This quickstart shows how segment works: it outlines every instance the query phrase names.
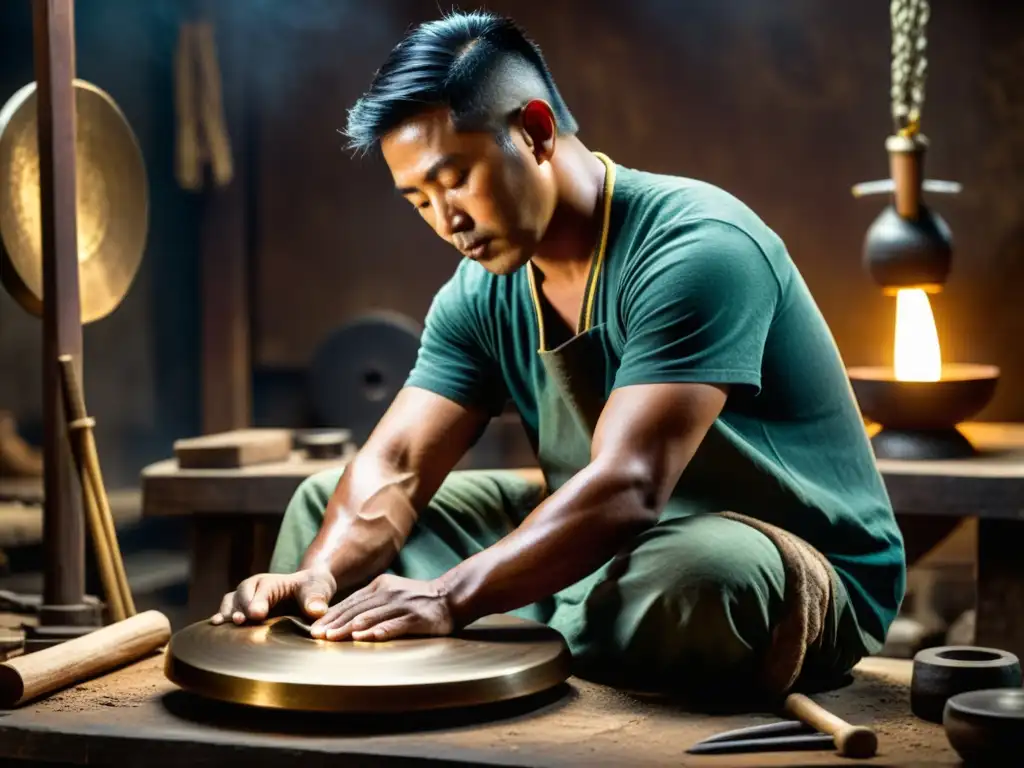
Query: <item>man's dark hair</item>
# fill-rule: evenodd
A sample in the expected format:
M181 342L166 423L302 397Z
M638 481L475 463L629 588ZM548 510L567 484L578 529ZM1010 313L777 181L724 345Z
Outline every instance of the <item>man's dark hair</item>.
M513 20L476 10L468 13L455 13L416 27L394 48L374 77L369 89L349 111L345 133L351 149L366 152L386 134L408 119L428 109L445 106L451 110L456 127L461 130L494 130L503 145L508 146L508 119L528 101L539 97L549 102L555 115L556 129L560 134L574 134L578 127L556 87L539 48Z

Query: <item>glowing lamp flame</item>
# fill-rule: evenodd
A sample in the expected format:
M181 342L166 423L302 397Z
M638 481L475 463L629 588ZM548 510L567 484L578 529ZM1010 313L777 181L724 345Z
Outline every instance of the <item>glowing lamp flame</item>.
M942 367L940 349L934 318L927 294L921 289L900 289L897 294L897 309L896 314L894 368L895 378L900 381L940 381Z

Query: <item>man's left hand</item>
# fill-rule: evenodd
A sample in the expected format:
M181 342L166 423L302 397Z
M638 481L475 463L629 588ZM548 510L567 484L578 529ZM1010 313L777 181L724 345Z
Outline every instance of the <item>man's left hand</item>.
M386 574L378 577L367 586L355 592L331 608L312 625L311 633L314 638L330 640L383 641L409 634L426 635L448 635L454 630L454 624L447 598L435 582L415 580Z

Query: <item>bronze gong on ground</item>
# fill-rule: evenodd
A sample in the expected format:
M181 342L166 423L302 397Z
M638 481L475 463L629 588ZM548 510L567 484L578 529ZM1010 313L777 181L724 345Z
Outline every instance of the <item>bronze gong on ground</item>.
M142 152L125 117L111 97L99 87L82 80L74 80L76 123L76 204L81 322L88 323L108 315L118 306L130 288L142 260L148 228L148 188ZM0 280L17 302L29 313L42 316L43 283L36 84L31 82L14 94L0 110Z
M406 637L384 642L327 641L310 638L306 624L286 616L256 626L215 625L203 620L174 634L165 655L165 675L184 690L212 699L274 709L368 714L422 711L496 703L544 691L564 682L570 676L570 654L562 636L548 626L506 615L481 618L452 637Z

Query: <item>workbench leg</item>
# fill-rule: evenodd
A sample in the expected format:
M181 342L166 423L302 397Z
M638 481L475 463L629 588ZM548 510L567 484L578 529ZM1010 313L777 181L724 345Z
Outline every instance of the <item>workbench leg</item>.
M193 622L214 615L224 594L236 585L231 579L233 568L234 537L236 526L230 518L211 516L193 518L190 548L190 572L188 602L188 621Z
M976 612L976 644L1006 650L1024 658L1024 611L1020 610L1024 602L1024 570L1019 565L1024 546L1024 521L978 518L978 533Z
M223 515L219 516L196 516L193 521L188 606L189 621L198 621L215 613L224 594L233 589L246 577L267 571L281 520L249 515Z
M281 519L268 519L265 514L253 519L250 526L251 536L251 544L249 548L249 569L251 573L265 572L269 567L280 526Z

